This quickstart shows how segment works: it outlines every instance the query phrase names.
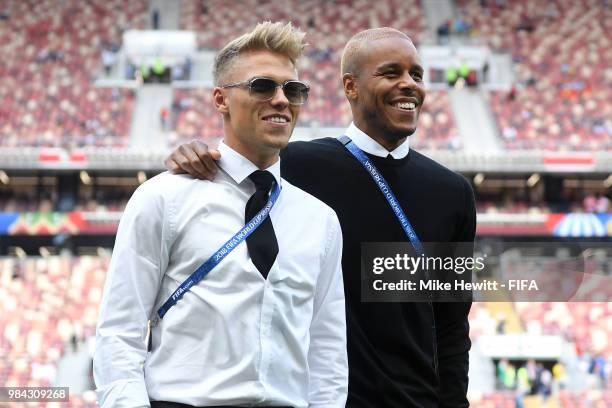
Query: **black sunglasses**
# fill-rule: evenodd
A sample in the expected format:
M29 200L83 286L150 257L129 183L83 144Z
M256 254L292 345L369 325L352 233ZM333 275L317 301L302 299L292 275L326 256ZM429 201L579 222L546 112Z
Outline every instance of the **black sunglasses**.
M280 84L272 79L263 77L255 77L248 80L236 83L223 85L222 88L244 87L248 87L250 96L260 101L266 101L271 100L274 96L277 88L281 87L289 103L293 105L301 105L305 103L308 98L310 88L306 83L296 80L289 80Z

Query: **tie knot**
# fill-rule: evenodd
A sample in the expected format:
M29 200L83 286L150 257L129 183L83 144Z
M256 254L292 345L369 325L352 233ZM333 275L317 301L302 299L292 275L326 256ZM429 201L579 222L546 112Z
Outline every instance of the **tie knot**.
M268 171L257 170L249 175L249 177L255 185L257 190L261 190L270 191L272 184L275 180L273 175Z

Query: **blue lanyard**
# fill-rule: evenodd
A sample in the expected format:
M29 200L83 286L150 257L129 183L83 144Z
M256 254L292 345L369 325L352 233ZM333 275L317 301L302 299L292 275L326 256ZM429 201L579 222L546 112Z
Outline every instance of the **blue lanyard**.
M213 269L234 249L259 227L266 218L280 195L281 189L279 185L275 182L274 187L268 201L264 207L239 231L221 247L191 275L183 282L160 308L157 313L160 320L162 319L169 309L177 303L189 289L201 280ZM154 319L154 324L157 323L158 319Z
M425 254L422 244L395 196L390 187L382 175L363 151L346 135L342 135L338 139L347 149L360 163L368 172L386 199L416 252L420 256Z

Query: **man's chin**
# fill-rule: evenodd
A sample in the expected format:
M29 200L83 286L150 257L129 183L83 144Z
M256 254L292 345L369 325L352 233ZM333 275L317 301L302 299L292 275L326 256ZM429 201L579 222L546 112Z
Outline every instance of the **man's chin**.
M416 131L416 127L410 127L404 132L404 136L409 136L413 135Z
M416 132L416 126L398 126L390 129L389 128L389 133L395 137L395 138L399 139L410 136Z
M277 135L266 138L265 143L266 147L279 150L284 148L288 144L290 135L289 137L284 135L282 136Z

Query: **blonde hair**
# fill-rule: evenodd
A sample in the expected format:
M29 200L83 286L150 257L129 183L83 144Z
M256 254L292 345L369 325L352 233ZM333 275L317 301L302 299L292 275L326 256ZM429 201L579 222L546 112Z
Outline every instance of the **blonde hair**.
M228 43L217 55L214 62L213 75L215 85L220 86L222 80L239 55L244 52L266 50L283 55L288 57L295 67L298 60L302 54L305 47L304 39L305 33L298 29L292 26L291 22L284 24L280 22L274 22L267 21L258 24L251 32L244 34Z
M389 38L402 38L412 42L409 36L402 32L396 29L388 27L368 29L356 34L349 40L344 49L341 59L341 74L350 73L357 75L359 74L360 59L363 51L366 47L368 42L380 39Z

